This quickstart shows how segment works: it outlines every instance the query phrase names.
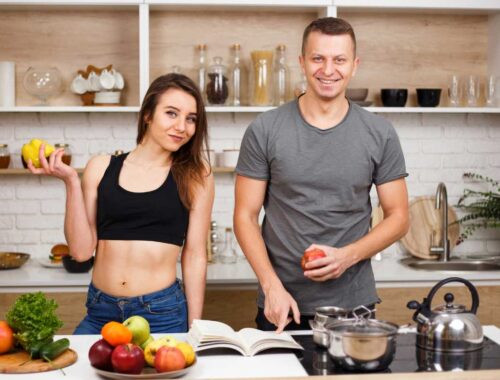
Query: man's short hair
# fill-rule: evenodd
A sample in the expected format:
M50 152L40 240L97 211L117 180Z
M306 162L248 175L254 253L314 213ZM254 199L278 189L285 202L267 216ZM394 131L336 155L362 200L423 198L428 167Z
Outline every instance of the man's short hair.
M319 32L323 34L330 35L342 35L346 34L350 36L353 42L354 52L354 56L356 56L356 40L353 28L348 22L342 19L333 17L325 17L323 18L319 18L313 21L308 25L304 31L303 35L302 44L302 55L305 56L305 48L309 34L313 32Z

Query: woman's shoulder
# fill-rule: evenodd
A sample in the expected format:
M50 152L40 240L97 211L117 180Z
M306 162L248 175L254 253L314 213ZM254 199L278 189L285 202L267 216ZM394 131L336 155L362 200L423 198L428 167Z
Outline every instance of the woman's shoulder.
M89 183L89 182L93 183L97 185L103 177L106 170L111 160L112 156L108 154L103 154L101 155L97 155L90 158L84 170L84 178L85 182Z

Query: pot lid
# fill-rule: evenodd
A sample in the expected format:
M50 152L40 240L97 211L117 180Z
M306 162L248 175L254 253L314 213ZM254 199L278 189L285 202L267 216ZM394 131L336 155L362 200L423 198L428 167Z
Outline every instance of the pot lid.
M398 330L398 326L390 322L373 319L358 319L355 318L351 319L347 319L329 322L325 324L325 328L330 331L348 336L387 336L396 334Z
M464 305L447 303L447 304L440 305L436 307L432 310L433 312L438 314L447 313L455 314L462 313L466 312L466 309Z

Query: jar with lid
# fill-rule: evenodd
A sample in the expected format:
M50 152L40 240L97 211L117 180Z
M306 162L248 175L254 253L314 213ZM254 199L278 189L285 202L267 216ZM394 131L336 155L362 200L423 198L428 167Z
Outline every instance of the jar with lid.
M250 70L251 78L251 104L255 106L269 106L273 105L273 82L272 78L273 74L273 51L252 51L251 53L252 69Z
M208 68L207 75L208 76L206 88L207 100L209 104L216 105L224 105L228 97L227 72L227 68L222 64L222 58L217 56L213 58L213 64Z
M7 144L0 144L0 169L5 169L9 167L11 159Z
M275 104L279 106L284 104L288 101L289 85L289 69L286 63L286 45L280 44L277 48L277 53L275 66L274 73L274 84Z
M54 145L56 149L64 149L64 153L62 157L62 162L67 165L70 165L71 163L72 157L72 153L68 143L58 143Z

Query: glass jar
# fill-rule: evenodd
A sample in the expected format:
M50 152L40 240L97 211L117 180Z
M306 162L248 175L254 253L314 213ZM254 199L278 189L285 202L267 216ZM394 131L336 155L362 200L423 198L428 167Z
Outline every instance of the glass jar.
M69 166L71 163L72 157L72 153L68 143L58 143L54 145L56 149L64 149L64 153L62 157L62 162L67 165Z
M0 144L0 169L6 169L9 167L11 159L7 144Z
M199 88L202 93L204 100L206 100L205 88L206 84L206 56L207 46L204 44L199 44L196 48L197 61L196 68L196 81Z
M275 104L279 106L284 104L288 101L289 83L289 69L286 63L286 45L280 44L277 48L277 55L275 67L274 72L274 84Z
M273 63L273 51L252 51L251 54L252 65L251 76L251 104L257 106L269 106L273 105L273 83L272 79Z
M227 83L228 79L226 75L227 69L222 63L222 57L213 57L213 63L208 69L206 90L207 100L209 104L216 105L224 105L228 97L228 87Z
M229 227L225 229L224 247L221 251L217 253L217 262L225 264L231 264L236 263L237 259L237 253L235 247L233 236L233 232L232 228Z
M297 97L297 98L306 92L307 88L307 82L306 78L304 74L301 74L301 80L295 85L294 92L295 97Z
M234 106L241 106L242 87L244 72L244 67L241 62L240 53L241 48L239 44L235 44L232 46L233 56L233 61L230 74L231 78L230 85L230 104Z

